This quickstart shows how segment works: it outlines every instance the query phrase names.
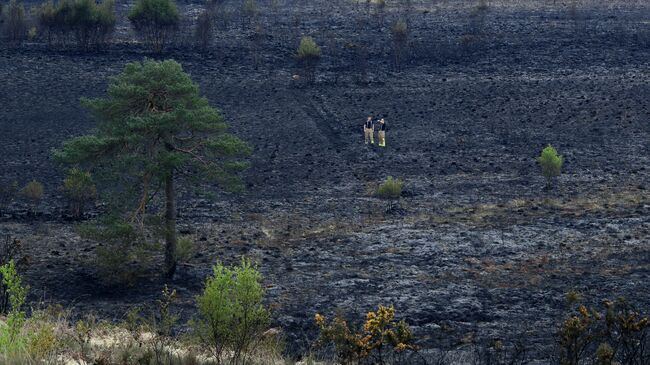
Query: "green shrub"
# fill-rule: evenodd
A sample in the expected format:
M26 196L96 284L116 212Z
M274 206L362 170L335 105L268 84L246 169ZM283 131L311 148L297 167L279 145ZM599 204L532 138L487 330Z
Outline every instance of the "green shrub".
M79 218L83 216L84 207L96 197L96 187L89 172L86 172L76 167L69 170L67 175L63 182L63 187L64 193L68 200L69 200L71 212L74 218Z
M179 238L177 243L176 252L176 256L177 260L182 262L186 262L191 259L194 253L194 242L191 237L187 236Z
M78 48L85 51L102 46L107 42L114 29L116 21L114 0L106 0L99 5L93 0L62 0L55 4L51 0L37 8L36 14L40 28L46 34L47 40L50 45L57 39L63 46L72 35L77 43Z
M3 9L3 14L0 15L0 24L3 38L6 38L9 43L14 46L20 46L26 38L27 32L27 23L25 15L25 10L23 4L18 2L15 0L11 0L6 9Z
M5 323L0 323L0 353L17 353L25 350L27 345L27 339L23 336L21 332L26 320L26 316L23 309L29 288L22 283L22 279L18 274L13 260L6 264L0 267L0 273L2 276L2 283L7 289L11 309L8 314Z
M307 36L303 36L301 39L300 44L297 51L296 59L303 69L305 74L305 78L310 81L314 81L315 69L321 58L321 49L316 43L312 37Z
M258 15L260 10L255 0L244 0L242 6L242 25L246 25L246 23L250 24Z
M538 157L538 161L542 168L542 174L546 177L547 181L547 187L550 187L552 182L553 177L559 176L561 172L561 168L563 163L563 159L562 156L558 155L556 149L549 145L543 149L540 156Z
M381 198L388 199L399 199L401 195L403 186L403 181L400 179L395 179L391 176L388 176L384 182L380 184L375 194Z
M128 17L137 33L150 45L155 52L161 52L172 37L177 28L180 21L180 15L175 3L173 0L137 0L135 4L129 13Z
M27 184L23 187L21 191L21 195L30 202L31 206L31 213L35 214L37 205L41 200L43 196L44 192L44 188L42 184L35 180L33 180Z
M263 332L267 328L270 316L268 311L262 304L264 293L261 283L262 277L258 270L247 260L242 260L241 265L230 268L219 263L213 267L213 275L207 279L203 293L196 298L199 317L193 324L197 334L201 340L217 358L220 364L230 355L233 363L245 363L247 358L259 341Z
M18 183L14 181L13 183L5 182L0 182L0 216L5 212L14 200L18 192Z
M99 243L95 252L95 256L91 263L92 267L96 270L96 274L102 283L108 286L132 286L142 274L149 263L149 258L156 247L146 242L144 232L123 220L109 215L96 222L89 222L78 227L78 232L82 238L94 240Z

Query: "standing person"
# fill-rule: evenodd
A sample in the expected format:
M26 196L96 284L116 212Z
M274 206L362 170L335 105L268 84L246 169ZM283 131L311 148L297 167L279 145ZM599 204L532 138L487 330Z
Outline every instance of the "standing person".
M374 122L372 118L372 116L368 116L367 120L364 124L363 126L364 130L364 134L365 144L368 144L370 140L370 144L374 144Z
M378 145L381 147L385 147L386 145L385 132L386 134L386 124L384 119L383 118L379 120L378 133Z

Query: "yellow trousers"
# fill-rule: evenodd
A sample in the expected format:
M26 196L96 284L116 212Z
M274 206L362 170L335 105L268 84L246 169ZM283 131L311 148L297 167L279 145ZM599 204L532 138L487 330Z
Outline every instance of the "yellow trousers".
M385 131L379 131L378 134L379 143L378 144L379 146L384 147L386 146L385 135Z
M369 143L374 144L374 132L373 128L364 128L365 145Z

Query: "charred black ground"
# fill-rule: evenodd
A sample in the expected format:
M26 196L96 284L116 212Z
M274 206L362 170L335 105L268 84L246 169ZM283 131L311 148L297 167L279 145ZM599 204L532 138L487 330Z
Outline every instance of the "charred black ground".
M162 279L144 280L132 288L101 290L85 261L92 256L93 244L79 239L72 224L61 219L61 169L50 160L50 151L69 138L92 130L93 124L78 98L102 96L109 77L121 71L126 63L151 56L178 60L214 105L222 109L234 132L255 146L252 168L246 173L247 192L240 196L225 195L217 204L194 198L184 200L179 213L183 232L197 239L198 252L170 284L180 292L184 317L193 315L192 301L216 259L234 263L244 254L258 261L265 278L277 325L285 330L292 350L303 351L314 337L313 312L331 314L337 309L360 315L378 304L393 304L429 347L443 334L452 342L470 338L514 340L525 332L539 358L551 351L551 337L565 308L564 293L575 288L592 301L623 296L644 309L650 305L650 196L648 192L650 143L650 6L640 3L584 3L573 16L568 6L550 1L504 5L493 3L477 26L474 4L443 2L417 5L411 21L410 61L399 74L390 70L390 12L383 27L355 28L355 6L346 5L333 14L324 13L322 4L299 5L294 12L287 3L266 15L261 63L255 69L247 36L238 25L219 33L213 50L206 55L180 42L158 57L127 41L126 22L118 31L118 42L102 52L88 54L50 50L39 44L0 50L0 149L2 178L25 183L34 178L47 186L41 217L28 220L20 203L2 217L1 230L23 240L31 257L27 275L34 299L74 306L76 312L94 311L107 318L120 318L130 306L153 302L163 285ZM292 57L301 33L313 35L325 54L314 86L291 80L298 71ZM384 216L385 203L371 196L372 187L389 175L404 178L407 187L399 215ZM564 172L554 191L546 191L535 157L550 142L565 158ZM367 114L384 115L389 125L386 150L364 146L361 124ZM354 56L344 46L348 39L362 37L370 46L368 83L358 83ZM183 4L184 13L191 18L200 5ZM476 38L466 38L481 26ZM294 17L301 18L297 34Z

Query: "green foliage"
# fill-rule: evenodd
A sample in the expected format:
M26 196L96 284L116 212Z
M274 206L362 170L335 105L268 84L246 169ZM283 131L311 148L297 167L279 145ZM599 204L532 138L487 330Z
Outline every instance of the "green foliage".
M124 204L114 207L117 213L123 216L129 215L128 221L142 223L152 222L165 223L158 232L165 236L165 274L172 275L175 269L176 237L176 203L175 184L178 179L199 187L202 182L218 183L224 189L235 191L242 189L242 185L237 173L248 167L244 158L252 151L245 142L226 132L227 126L220 112L210 106L206 98L200 96L198 87L174 60L160 61L146 60L142 63L129 63L121 74L110 81L107 99L83 100L83 104L92 112L98 122L97 132L93 135L81 136L65 142L62 149L55 151L54 158L62 162L87 166L94 175L113 179L112 183L105 182L104 186L106 193L124 197L110 200ZM164 221L149 219L153 214L150 210L160 191L164 191Z
M33 180L27 184L22 188L20 192L23 197L31 203L30 213L35 214L36 212L36 208L38 204L41 200L43 196L44 192L44 188L42 184L35 180Z
M50 1L37 8L36 13L39 25L46 34L49 45L57 38L64 46L68 37L73 35L77 43L78 48L85 51L102 46L108 41L114 29L116 21L114 0L106 0L99 5L93 0L61 0L56 4Z
M18 183L14 181L12 183L5 181L0 181L0 215L6 211L9 206L15 199L18 193Z
M343 364L358 363L365 361L374 364L394 364L405 363L402 355L407 351L415 351L418 347L413 343L415 339L409 326L404 320L397 322L395 318L395 311L393 307L387 307L380 305L376 311L367 312L366 320L361 331L355 332L350 329L346 321L341 315L337 315L329 324L325 317L317 313L314 318L320 330L319 345L326 346L330 343L334 345L339 362Z
M187 236L183 237L180 237L178 241L176 255L178 261L185 262L189 260L193 255L195 250L194 246L194 242L191 237Z
M102 283L108 286L132 286L143 273L145 268L148 264L151 256L156 247L148 243L145 238L145 233L131 223L114 216L104 216L97 221L89 222L78 227L78 232L82 238L94 240L99 243L92 265Z
M11 0L6 9L3 9L3 14L0 15L0 23L2 34L8 41L11 45L18 46L25 40L27 32L27 23L25 15L25 10L23 4L18 2L15 0Z
M388 176L384 182L379 185L376 192L377 196L384 199L399 199L401 195L403 186L403 181L400 179L395 179L391 176Z
M63 187L64 193L70 202L70 206L73 217L79 218L83 215L83 211L86 204L94 199L96 195L96 188L90 173L75 167L68 171L68 173L63 183Z
M547 179L547 186L551 186L552 178L560 175L563 162L562 156L558 155L556 149L549 145L543 149L540 156L538 157L538 161L542 168L542 173Z
M160 53L172 37L177 28L180 21L180 15L175 3L173 0L137 0L128 15L128 17L137 33L150 45L155 52Z
M321 58L321 49L316 43L312 37L307 36L303 36L301 39L300 44L297 50L296 59L303 69L307 80L312 81L314 80L315 69Z
M203 293L196 298L199 317L193 324L197 334L204 344L209 347L221 364L231 352L231 363L245 363L248 355L259 341L262 333L268 326L270 316L268 311L262 304L264 293L261 283L262 277L258 270L247 260L242 260L241 265L230 268L219 263L213 267L213 275L207 279Z
M22 308L25 303L29 287L22 284L22 279L18 274L13 260L8 263L0 266L0 273L2 276L2 283L7 289L11 310L7 316L6 323L0 323L0 353L4 353L19 352L25 349L27 342L25 337L21 335L21 331L25 323L26 315Z

